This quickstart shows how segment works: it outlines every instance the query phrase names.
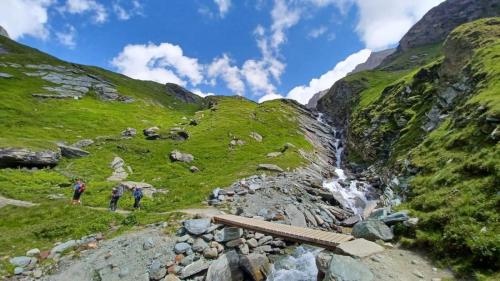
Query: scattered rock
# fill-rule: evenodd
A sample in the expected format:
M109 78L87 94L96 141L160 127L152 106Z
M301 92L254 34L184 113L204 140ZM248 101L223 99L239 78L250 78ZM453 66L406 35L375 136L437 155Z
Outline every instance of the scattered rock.
M189 277L204 271L208 269L211 263L212 262L202 259L190 264L182 269L180 275L180 279L185 279Z
M276 172L284 172L284 170L278 166L274 164L259 164L257 169L260 170L264 170Z
M282 155L282 152L270 152L272 153L268 153L267 156L267 157L272 158L274 158Z
M207 272L206 281L223 281L221 280L230 281L243 281L243 274L239 267L240 258L238 254L234 250L226 253L220 256L216 261L212 262Z
M384 249L383 247L373 242L361 238L357 239L351 241L345 242L337 246L337 250L341 253L351 256L355 257L360 258L366 257L383 251Z
M150 238L147 238L143 244L143 249L146 250L152 249L154 247L154 243L153 239L149 237Z
M409 211L405 210L404 211L400 211L389 215L382 219L383 222L389 226L397 223L402 222L409 220L409 216L408 215Z
M207 248L209 247L207 243L201 238L197 238L193 243L192 248L195 252L202 252Z
M210 219L204 219L206 218L202 219L196 219L188 220L184 222L184 228L190 233L194 235L200 235L206 232L210 226L211 224Z
M166 275L167 271L167 269L158 261L160 260L154 260L150 266L149 267L149 278L152 280L161 280Z
M392 240L394 236L391 230L387 225L380 221L376 220L364 220L366 221L359 222L353 227L352 231L352 235L357 238L363 238L372 241L379 240L387 241Z
M189 168L192 173L196 173L200 171L198 167L194 166L192 166Z
M174 246L174 250L176 254L181 254L188 253L192 251L192 248L190 244L183 242L179 243L178 243Z
M14 270L14 274L16 275L20 275L24 272L24 268L20 267L15 267Z
M24 256L18 256L20 257L15 257L10 259L9 261L11 265L18 267L24 268L30 265L32 265L36 264L37 260L36 258Z
M374 277L370 270L362 263L350 257L346 256L339 255L333 254L329 264L328 270L325 275L324 281L338 281L342 280L371 281Z
M64 252L64 251L75 248L79 245L78 244L76 240L72 240L65 242L58 245L51 249L50 254L52 255Z
M170 157L171 161L175 162L176 161L189 163L193 161L194 160L194 156L190 154L184 153L179 152L181 151L175 150L170 153Z
M307 224L304 216L302 212L299 211L295 205L289 204L285 207L285 212L288 217L289 220L291 225L296 226L303 227L307 227Z
M83 139L73 144L72 146L78 148L86 147L91 145L95 143L94 142L92 139Z
M217 258L218 254L218 250L215 248L206 248L203 252L203 256L206 258L213 259Z
M131 127L127 128L123 131L121 133L122 136L125 137L133 137L137 134L137 130L134 128L129 128Z
M63 157L72 158L78 158L88 156L90 153L77 147L66 145L59 143L57 145L61 151L61 153Z
M0 78L10 78L14 77L13 75L6 73L0 72Z
M180 281L180 280L176 275L172 274L168 274L163 281Z
M251 132L249 136L254 139L258 142L262 142L262 138L263 139L261 135L256 132Z
M241 228L233 227L226 227L221 230L216 232L215 231L214 240L218 242L225 242L239 238L243 235L243 231Z
M251 253L240 257L240 266L247 274L251 276L253 281L264 281L271 270L271 266L269 260L266 255L255 253Z
M110 167L114 170L111 176L106 179L109 181L121 181L125 180L128 176L128 173L125 171L124 166L125 168L125 163L123 159L119 157L114 157L114 158L110 164Z
M159 128L157 127L149 127L151 128L144 129L143 132L144 136L146 136L146 139L151 140L159 139L160 137L159 133L158 135Z
M36 248L32 249L28 251L27 251L26 255L29 257L35 257L40 255L40 250Z

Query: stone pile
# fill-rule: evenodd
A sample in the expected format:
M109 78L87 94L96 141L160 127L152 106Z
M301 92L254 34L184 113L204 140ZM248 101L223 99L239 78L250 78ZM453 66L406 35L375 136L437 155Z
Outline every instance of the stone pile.
M211 223L210 219L203 218L184 221L183 226L177 232L177 243L174 247L176 257L166 265L166 272L181 279L198 280L243 280L244 275L249 280L263 281L271 270L268 254L284 254L284 248L288 245L281 239L255 232ZM169 280L178 280L171 276Z

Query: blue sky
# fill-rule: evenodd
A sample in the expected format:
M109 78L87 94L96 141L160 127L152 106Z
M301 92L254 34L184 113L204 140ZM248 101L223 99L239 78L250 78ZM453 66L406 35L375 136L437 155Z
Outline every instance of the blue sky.
M15 40L42 50L65 60L90 65L95 65L141 79L177 83L201 95L212 94L232 95L237 94L258 101L281 97L293 98L305 104L313 94L329 87L369 56L371 50L378 50L393 47L405 32L432 7L438 4L443 0L242 0L144 0L1 0L0 5L0 23Z

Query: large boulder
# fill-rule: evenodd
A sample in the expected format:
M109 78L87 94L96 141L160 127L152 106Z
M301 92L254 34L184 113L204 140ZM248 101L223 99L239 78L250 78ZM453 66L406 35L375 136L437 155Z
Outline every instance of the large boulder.
M63 144L57 144L59 148L61 151L62 156L68 158L78 158L88 156L90 153L77 147Z
M50 254L53 255L61 253L67 250L75 248L78 246L78 242L75 240L72 240L65 242L58 245L51 249Z
M371 281L374 277L371 271L361 262L350 257L346 256L338 255L334 254L331 259L329 265L327 272L325 272L325 277L322 281Z
M345 242L337 246L337 251L344 254L358 258L362 258L373 254L383 252L384 248L376 243L361 238L357 239L351 241Z
M357 238L363 238L372 241L380 240L387 241L392 240L394 236L390 228L384 223L378 220L373 220L372 219L368 220L359 222L353 227L352 231L352 235Z
M207 271L206 281L217 281L221 280L228 281L243 281L243 274L239 266L240 258L236 251L232 250L224 254L211 264Z
M171 161L175 162L176 161L189 163L193 161L194 161L194 156L190 154L186 153L183 153L177 150L175 150L170 153L170 157Z
M186 220L184 223L184 228L191 234L196 235L200 235L206 232L210 226L211 224L210 220L205 218L203 219L198 219Z
M304 216L302 212L298 210L298 209L295 205L289 204L285 207L285 212L289 220L291 225L296 226L303 227L307 227L307 224Z
M241 256L240 259L240 266L248 275L252 277L252 280L257 281L264 281L271 270L271 265L267 256L262 254L254 253L250 253L252 254Z
M61 157L60 151L53 151L49 150L41 151L34 151L24 148L0 148L0 168L13 167L11 168L22 167L51 167L57 165Z

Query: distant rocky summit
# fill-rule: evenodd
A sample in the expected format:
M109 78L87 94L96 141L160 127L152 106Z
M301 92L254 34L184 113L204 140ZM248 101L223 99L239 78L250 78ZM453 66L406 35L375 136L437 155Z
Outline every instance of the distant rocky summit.
M319 92L313 95L309 101L306 106L308 108L312 108L310 109L316 108L318 100L324 96L328 91L330 89L326 89L324 90Z
M0 27L0 35L6 37L10 38L10 37L7 31L1 26Z
M370 70L374 69L379 66L386 57L390 55L396 51L396 49L392 48L376 52L372 52L366 62L357 65L353 71L348 74L352 74L366 70Z
M467 22L482 18L496 16L500 15L500 0L453 0L446 1L435 7L425 14L423 18L411 28L401 40L398 48L403 51L419 46L435 43L443 41L450 32L456 27Z
M165 85L168 92L171 93L177 98L185 102L190 103L199 103L202 99L202 98L191 92L176 84L170 83L166 83Z

